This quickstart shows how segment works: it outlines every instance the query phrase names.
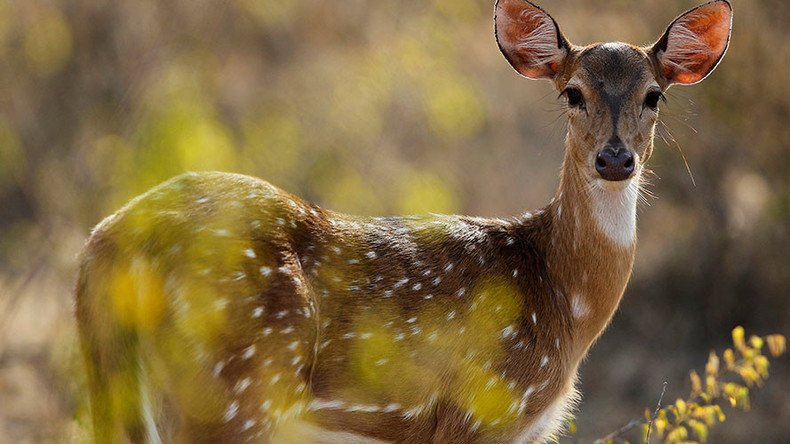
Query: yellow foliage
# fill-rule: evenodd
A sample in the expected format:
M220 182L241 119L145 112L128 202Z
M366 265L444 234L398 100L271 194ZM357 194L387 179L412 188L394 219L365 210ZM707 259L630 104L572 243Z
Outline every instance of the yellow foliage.
M345 170L340 174L333 174L331 180L323 187L319 191L327 205L342 211L357 214L361 213L374 214L382 212L382 204L378 196L364 177L357 172L349 170Z
M734 353L732 349L729 348L725 350L723 354L723 358L725 362L727 370L731 371L734 369L735 363L735 357Z
M768 376L769 360L761 351L764 344L775 358L785 352L785 338L781 335L771 335L764 337L752 336L746 342L744 329L739 326L732 331L734 349L728 348L723 353L725 368L721 369L719 356L714 352L710 352L705 368L704 390L701 376L695 371L690 371L691 393L688 399L677 399L673 404L658 410L654 418L650 411L646 410L641 429L641 443L647 443L649 432L654 432L649 436L663 439L664 444L675 444L695 442L707 442L709 435L709 428L727 419L719 403L726 403L731 407L746 411L750 409L749 387L753 385L761 385ZM730 380L734 377L739 378L743 383ZM623 440L610 440L610 442L628 442Z
M707 441L708 433L709 433L708 428L705 424L699 421L691 418L688 422L690 428L693 433L699 440L703 442Z
M707 375L716 375L719 371L719 359L717 355L713 352L711 352L707 363L705 369Z
M461 20L470 20L479 16L481 9L478 3L473 0L433 0L433 4L436 9L445 16Z
M357 395L381 398L406 406L419 405L434 394L440 387L437 368L417 362L410 351L419 346L412 341L420 341L416 338L396 340L397 333L394 327L387 325L387 321L397 316L398 308L393 304L382 303L372 312L365 315L355 323L354 338L350 355L352 359L353 377L349 380L349 384ZM435 357L437 351L435 347L428 347ZM353 398L355 394L348 394Z
M291 21L293 16L298 10L299 3L295 2L274 0L243 0L239 2L241 6L263 25L268 27L286 24Z
M688 438L688 430L683 426L678 426L668 433L666 437L666 442L670 442L675 443L680 442Z
M191 417L203 421L215 420L220 417L226 405L227 397L224 386L221 380L216 379L207 371L205 366L199 365L195 360L195 349L185 348L185 335L179 330L167 330L156 337L155 343L146 345L157 351L154 356L147 364L152 371L152 382L155 387L162 387L168 389L181 410Z
M110 398L111 405L107 406L111 409L113 415L119 419L124 423L130 423L137 419L137 415L139 410L139 393L137 389L138 385L136 369L127 367L115 372L111 373L109 377L108 392L113 394Z
M245 138L244 148L246 157L250 159L250 164L260 166L266 177L274 183L290 173L297 166L301 156L302 144L301 134L303 129L297 117L291 113L285 112L270 112L264 114L256 119L245 122L243 130Z
M184 310L175 319L176 328L187 337L193 337L205 344L213 344L222 337L218 333L227 327L227 313L217 305L217 293L214 288L197 281L182 282L176 297L183 299Z
M775 334L773 335L767 335L766 340L770 352L773 357L778 357L786 352L786 338L781 335Z
M458 199L452 188L437 176L430 173L423 172L406 176L402 182L400 187L398 207L400 212L406 214L444 213L448 214L457 212L459 208Z
M682 399L677 399L675 405L676 410L677 414L678 417L681 418L686 415L686 406L687 408L685 401Z
M517 411L514 407L519 399L507 386L506 382L502 379L498 373L486 369L475 363L466 362L460 369L458 377L465 383L457 385L457 390L452 396L455 401L472 415L473 421L480 421L482 425L491 425L504 424L514 421L517 417Z
M435 85L427 91L426 110L431 127L438 135L452 139L465 137L475 133L481 128L484 121L484 116L481 111L481 106L475 91L466 83L458 79L444 79L444 81Z
M503 279L489 278L480 280L471 291L472 301L468 318L467 327L471 333L470 338L486 342L479 344L481 348L490 349L498 349L499 339L497 333L517 320L522 312L521 307L522 298L519 289L510 282Z
M732 335L733 343L738 350L742 350L746 346L745 344L744 337L745 333L744 332L744 328L740 326L736 326L732 331Z
M696 371L691 371L690 376L690 378L692 386L692 394L698 394L702 392L702 384L700 376L698 375Z
M136 259L130 268L123 267L115 270L109 282L109 293L115 318L122 326L133 327L142 332L151 332L158 326L166 307L163 284L159 274L141 259Z

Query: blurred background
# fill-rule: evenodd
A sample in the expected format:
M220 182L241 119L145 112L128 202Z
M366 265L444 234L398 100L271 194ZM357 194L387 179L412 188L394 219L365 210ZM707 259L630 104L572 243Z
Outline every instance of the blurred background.
M268 0L0 0L0 442L70 441L76 439L87 408L71 310L77 255L92 226L132 197L163 180L186 170L225 170L255 175L331 209L367 215L434 212L503 217L545 205L557 185L565 127L562 107L549 83L524 80L514 73L497 50L492 29L493 0L368 1ZM790 272L788 268L790 205L790 43L785 30L790 20L790 2L734 0L735 24L731 47L721 66L700 86L672 88L663 110L652 165L654 198L639 210L639 244L633 278L617 316L582 368L581 385L584 396L577 418L580 438L591 440L611 432L655 404L665 380L669 400L688 395L688 370L702 368L710 350L726 347L732 327L742 323L750 334L790 333ZM690 0L571 0L543 3L573 43L616 39L644 45L656 39L675 16L697 3ZM790 427L790 364L786 358L773 362L771 379L752 398L752 412L730 412L726 423L713 429L710 442L786 442Z

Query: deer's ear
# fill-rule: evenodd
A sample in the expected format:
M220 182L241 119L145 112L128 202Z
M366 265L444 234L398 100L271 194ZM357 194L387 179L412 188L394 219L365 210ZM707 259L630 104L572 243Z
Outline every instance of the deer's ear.
M699 82L712 72L725 53L729 43L732 21L732 8L727 0L716 0L700 6L689 11L675 19L658 42L653 45L651 52L657 60L660 73L669 83L692 84Z
M534 79L549 78L554 78L557 73L562 62L569 51L569 44L562 35L556 23L551 16L537 6L525 0L497 0L495 8L495 30L498 46L506 58L516 71L525 77Z

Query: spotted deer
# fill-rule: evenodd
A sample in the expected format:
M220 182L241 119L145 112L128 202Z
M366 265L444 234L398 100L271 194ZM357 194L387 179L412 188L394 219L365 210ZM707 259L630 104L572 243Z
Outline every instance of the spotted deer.
M652 150L659 103L671 84L697 84L715 68L728 47L731 25L731 4L722 0L706 3L679 16L656 43L642 48L621 42L572 46L549 14L526 0L499 0L495 7L495 39L508 62L525 78L550 80L567 105L568 130L559 188L548 206L506 220L458 216L356 217L326 210L255 178L225 173L189 173L167 181L135 199L95 228L84 250L76 291L76 313L88 372L94 432L97 442L154 442L402 443L546 442L580 398L574 387L580 362L608 324L621 299L632 269L636 239L636 210L642 175Z

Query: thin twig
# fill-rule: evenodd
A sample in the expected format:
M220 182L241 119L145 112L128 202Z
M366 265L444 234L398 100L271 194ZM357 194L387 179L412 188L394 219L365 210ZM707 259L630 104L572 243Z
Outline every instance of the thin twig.
M614 439L620 437L634 428L644 424L645 423L644 419L635 419L615 431L610 433L602 438L596 439L592 444L603 444L603 443ZM666 380L663 384L662 389L656 409L648 422L648 430L646 440L646 444L649 444L650 432L654 421L660 410L662 401L667 387L667 383Z
M608 441L623 435L632 429L641 425L645 422L641 419L634 419L619 429L607 435L602 438L596 439L592 444L602 444Z
M650 444L650 439L652 428L654 421L658 414L661 408L661 404L667 387L667 382L664 380L661 393L655 410L652 415L648 424L648 427L646 439L646 444Z

